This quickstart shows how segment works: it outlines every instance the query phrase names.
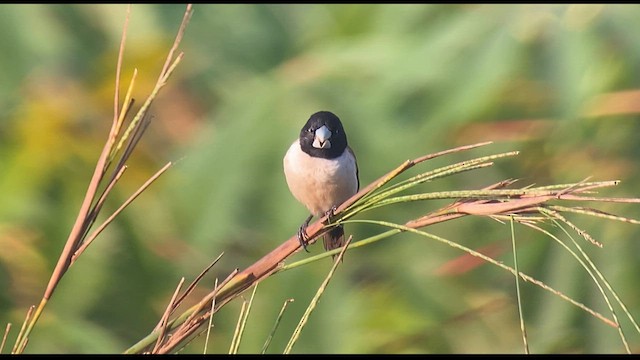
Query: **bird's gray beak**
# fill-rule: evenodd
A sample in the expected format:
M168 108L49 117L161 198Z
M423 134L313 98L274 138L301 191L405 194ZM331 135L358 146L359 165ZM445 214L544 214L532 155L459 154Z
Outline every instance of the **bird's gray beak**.
M332 134L330 130L324 125L323 126L319 128L315 131L315 135L313 143L313 147L318 148L322 148L326 149L331 148L331 145L330 138Z

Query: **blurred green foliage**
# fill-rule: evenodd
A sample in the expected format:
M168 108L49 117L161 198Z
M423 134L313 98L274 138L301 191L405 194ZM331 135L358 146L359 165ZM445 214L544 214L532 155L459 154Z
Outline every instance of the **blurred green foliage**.
M295 233L307 212L289 193L282 173L282 156L310 114L319 110L332 110L342 119L359 162L361 185L367 184L405 160L459 145L494 139L493 146L433 161L433 166L505 150L521 150L521 155L489 168L423 185L434 190L478 188L506 178L521 178L519 185L575 182L590 176L595 180L621 179L623 183L603 196L637 197L640 121L640 5L215 5L197 4L181 47L186 57L152 108L153 120L113 198L105 206L103 219L167 160L179 162L125 211L99 238L65 276L32 334L27 353L120 353L153 330L181 276L190 280L223 251L226 255L202 284L212 286L215 276L222 278L233 268L244 268ZM12 322L9 348L29 306L38 303L74 220L111 121L116 60L126 5L0 5L0 289L0 327ZM298 353L522 353L513 275L488 265L456 267L469 261L459 251L407 234L349 252L293 350ZM616 330L537 287L523 283L523 308L532 353L617 353L625 351ZM284 301L293 298L268 352L281 352L303 311L330 268L329 259L276 275L260 284L239 352L259 352ZM141 102L151 88L176 32L185 5L133 5L124 61L123 84L139 69L135 95ZM640 247L638 226L576 216L571 219L605 245L603 250L584 245L634 316L640 317ZM606 305L585 271L561 248L539 233L520 227L516 229L520 269L607 315ZM436 226L428 230L512 264L508 227L487 219L468 218ZM227 352L241 303L234 301L215 316L209 352ZM390 221L405 221L440 205L421 203L383 209L370 215ZM638 206L600 206L602 210L640 219ZM380 228L347 226L355 241L377 233ZM638 333L622 318L633 351L640 351ZM182 351L202 352L202 336Z

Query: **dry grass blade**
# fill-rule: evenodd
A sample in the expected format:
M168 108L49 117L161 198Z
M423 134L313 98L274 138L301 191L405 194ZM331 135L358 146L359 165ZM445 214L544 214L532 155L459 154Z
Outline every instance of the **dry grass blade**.
M2 341L0 344L0 353L2 353L7 338L10 330L11 328L11 323L8 323L5 330L2 340Z
M242 304L240 312L238 316L238 320L236 324L236 329L235 327L233 338L230 346L229 353L235 355L237 352L236 344L240 332L241 324L245 315L247 307L247 302L245 299L242 303Z
M131 5L128 5L125 19L123 35L122 34L118 55L118 59L116 63L115 90L114 88L114 117L113 122L117 124L120 117L119 105L120 103L119 95L120 81L123 58L126 41L126 30L128 26L130 18L131 9ZM120 127L117 127L113 137L114 141Z
M21 353L26 345L26 340L23 341L23 339L26 339L26 331L28 326L32 321L34 310L36 309L35 306L30 306L26 314L25 319L19 332L16 341L12 350L12 354Z
M184 298L190 294L195 287L211 268L221 259L224 254L225 253L221 253L217 258L198 275L187 288L177 302L177 303L181 303L184 299ZM214 288L218 288L217 282L217 278L215 282Z
M215 312L215 307L213 312L207 311L203 314L199 314L203 310L212 308L208 304L213 302L221 288L225 286L238 273L237 269L228 275L226 279L211 292L178 319L167 322L167 329L171 330L175 329L171 336L158 348L156 353L160 354L167 353L175 348L181 343L189 338L198 328L204 322ZM152 333L156 334L157 330Z
M119 168L117 172L114 173L112 178L105 189L96 202L87 218L88 223L85 227L85 233L83 234L83 238L86 238L87 233L89 232L96 219L106 200L108 195L127 169L128 167L125 165Z
M240 342L242 338L246 324L253 302L255 294L257 289L257 285L256 285L248 302L244 301L243 303L243 310L245 303L247 303L245 311L241 312L241 316L239 318L237 330L234 334L231 345L230 354L237 354L239 349Z
M208 303L212 301L218 294L223 287L231 282L238 273L238 269L234 269L234 271L230 273L227 277L222 283L206 296L197 304L191 309L195 310L187 317L186 322L189 323L193 321L198 317L198 313L207 307Z
M144 113L142 120L136 123L134 127L132 136L128 136L128 141L124 151L120 159L115 168L117 172L126 163L133 152L138 143L147 129L151 122L151 117L148 113Z
M184 32L193 12L192 4L188 4L174 42L165 60L165 62L156 82L155 86L151 93L141 107L138 112L129 125L116 147L116 151L118 151L129 137L131 132L135 131L139 124L145 116L151 104L160 90L166 83L170 76L182 59L183 54L181 53L174 57L174 55L182 39Z
M175 39L173 44L169 52L161 73L161 77L159 79L159 83L162 79L162 81L166 81L169 70L170 64L174 54L178 47L184 35L185 31L193 12L193 8L192 4L188 4L186 9Z
M211 316L209 316L209 321L206 334L204 348L203 354L207 354L208 345L210 337L210 332L213 325L212 320L213 322L213 315L215 307L216 302L215 301L215 297L213 297L210 309ZM214 284L214 288L218 288L218 280L217 277Z
M170 315L178 305L176 299L184 283L185 279L183 276L180 281L175 291L160 320L155 329L160 333L157 340L156 344L153 349L151 353L155 353L158 349L160 345L165 338L165 335L167 331L167 325Z
M169 162L155 174L150 178L133 194L110 216L105 220L103 224L98 227L79 247L76 252L72 256L70 264L76 261L76 260L101 232L130 204L156 180L161 175L173 164Z
M135 102L135 99L132 98L132 94L137 76L137 69L134 69L132 77L129 83L128 89L126 95L125 94L124 106L116 120L115 129L113 133L113 138L109 137L109 142L112 144L110 153L108 157L108 160L103 171L105 172L114 159L117 152L118 148L113 146L116 140L122 129L122 126L126 118L129 117L130 112L132 109ZM119 84L119 80L117 83Z

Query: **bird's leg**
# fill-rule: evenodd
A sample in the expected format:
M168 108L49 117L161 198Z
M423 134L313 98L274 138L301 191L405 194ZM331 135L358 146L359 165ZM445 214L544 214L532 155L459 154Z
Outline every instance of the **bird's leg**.
M327 211L326 211L324 215L325 215L327 219L327 223L331 223L332 222L332 218L335 216L335 212L337 208L338 207L334 205L334 206Z
M313 214L311 214L303 223L300 227L297 234L300 244L306 252L310 252L307 249L307 244L308 238L306 234L306 228L308 227L309 223L313 216Z

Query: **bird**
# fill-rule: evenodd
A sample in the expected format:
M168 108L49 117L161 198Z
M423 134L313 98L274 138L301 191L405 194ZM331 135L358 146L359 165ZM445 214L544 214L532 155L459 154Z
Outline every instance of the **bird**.
M307 240L306 229L313 216L328 216L329 220L334 214L336 207L359 191L359 172L355 155L352 149L348 145L346 132L340 119L333 113L329 111L319 111L311 115L301 130L298 137L288 149L283 159L284 173L288 187L293 196L309 210L310 214L302 224L297 233L300 244L307 251ZM343 225L337 225L329 230L323 237L324 249L328 251L343 246L345 241Z

